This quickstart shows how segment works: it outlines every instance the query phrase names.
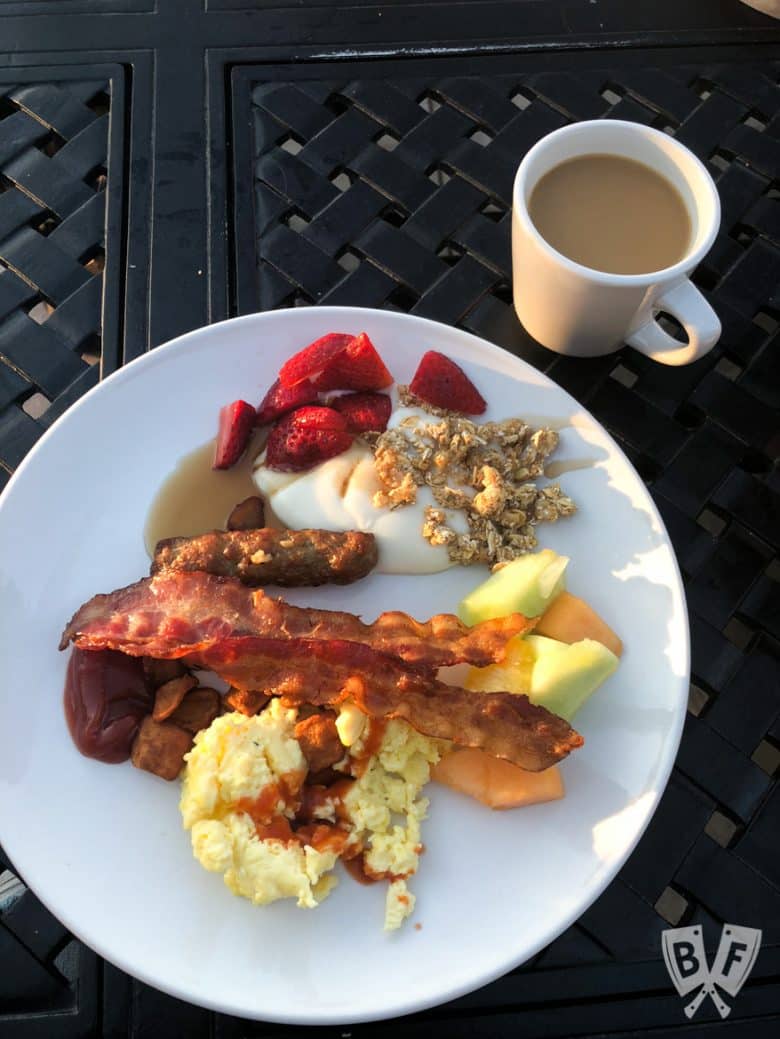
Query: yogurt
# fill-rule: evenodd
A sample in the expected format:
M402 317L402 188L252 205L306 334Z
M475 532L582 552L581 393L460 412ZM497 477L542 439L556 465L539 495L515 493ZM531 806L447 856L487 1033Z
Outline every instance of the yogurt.
M373 496L381 489L371 448L358 439L349 450L307 471L299 473L280 472L266 468L262 454L253 475L254 482L266 498L280 522L291 529L316 528L339 531L354 530L373 533L377 542L379 557L377 570L384 573L423 574L440 572L452 566L446 546L433 546L422 534L425 508L437 504L428 486L419 487L416 502L393 510L373 505ZM468 528L465 516L458 511L448 514L448 524L461 533L466 533ZM391 428L413 415L419 418L424 414L401 407L391 417Z

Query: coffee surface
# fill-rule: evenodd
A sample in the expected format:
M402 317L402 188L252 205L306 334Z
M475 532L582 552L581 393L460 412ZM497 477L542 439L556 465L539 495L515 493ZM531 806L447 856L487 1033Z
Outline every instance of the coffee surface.
M539 233L554 249L578 263L593 269L614 274L639 274L662 270L680 261L688 251L692 228L687 208L679 192L667 179L649 167L635 160L609 154L589 154L567 160L547 172L534 187L528 203L529 215Z

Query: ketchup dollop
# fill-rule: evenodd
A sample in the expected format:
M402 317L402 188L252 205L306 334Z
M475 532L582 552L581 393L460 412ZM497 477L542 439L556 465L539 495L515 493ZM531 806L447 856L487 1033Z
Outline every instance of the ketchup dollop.
M75 745L83 755L108 763L120 763L129 758L133 742L143 717L151 712L154 696L146 682L141 659L110 650L88 651L73 649L68 665L64 693L64 707L67 723Z

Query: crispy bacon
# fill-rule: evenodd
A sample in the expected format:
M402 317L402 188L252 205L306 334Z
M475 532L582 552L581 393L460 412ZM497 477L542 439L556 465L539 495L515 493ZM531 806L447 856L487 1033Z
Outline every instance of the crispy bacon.
M561 718L521 696L508 693L474 693L439 682L404 665L397 659L355 642L296 639L288 641L250 637L227 638L186 658L189 665L210 669L237 688L259 690L281 696L287 704L334 705L351 698L361 710L374 717L401 718L425 735L454 741L461 746L477 747L530 771L544 770L584 743L582 737Z
M95 596L78 610L62 634L61 650L72 640L80 649L116 649L130 655L172 659L218 647L227 639L248 636L286 641L297 639L362 643L374 650L398 658L415 667L430 669L462 662L483 666L502 660L509 637L528 631L534 622L518 614L468 627L452 615L442 613L423 623L402 612L385 612L372 624L364 624L357 616L344 612L296 607L241 585L239 580L195 572L159 574L108 594Z

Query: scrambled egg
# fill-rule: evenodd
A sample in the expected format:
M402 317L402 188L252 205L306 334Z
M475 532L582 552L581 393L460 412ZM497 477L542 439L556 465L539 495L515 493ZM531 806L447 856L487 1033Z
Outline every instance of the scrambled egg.
M195 737L195 745L186 759L180 808L185 829L190 830L194 855L207 870L222 873L229 889L259 905L292 896L302 908L315 908L338 882L332 871L340 853L363 848L365 872L389 880L385 910L385 930L395 930L414 909L415 899L405 880L416 871L422 846L420 829L429 802L419 794L430 776L430 768L441 756L442 743L422 736L401 720L388 722L381 742L343 798L342 825L350 830L344 848L318 850L308 844L267 834L272 827L257 828L257 805L263 805L263 821L282 825L292 819L308 766L294 734L297 711L283 708L275 698L261 714L250 718L238 713L223 715ZM355 761L360 761L371 738L371 721L349 703L342 708L337 724L339 737ZM316 816L335 820L334 805L325 804Z
M314 908L336 884L335 876L327 876L338 856L332 851L320 852L310 846L258 838L252 817L238 807L239 800L256 801L268 790L272 814L287 817L293 815L281 794L273 806L275 789L281 782L293 790L301 787L308 766L293 733L297 711L284 709L275 698L259 716L247 717L239 713L224 714L196 736L194 748L187 756L180 807L185 829L190 829L194 855L207 870L222 873L229 890L261 905L286 897L296 897L299 907Z
M387 891L384 930L395 930L414 909L415 898L407 889L405 878L417 871L421 849L421 823L427 814L428 800L420 797L421 790L430 777L430 765L438 761L441 755L440 742L421 735L404 722L395 720L388 722L379 750L345 796L344 803L358 838L365 847L364 864L368 875L386 875L392 879ZM360 752L362 739L352 749Z

